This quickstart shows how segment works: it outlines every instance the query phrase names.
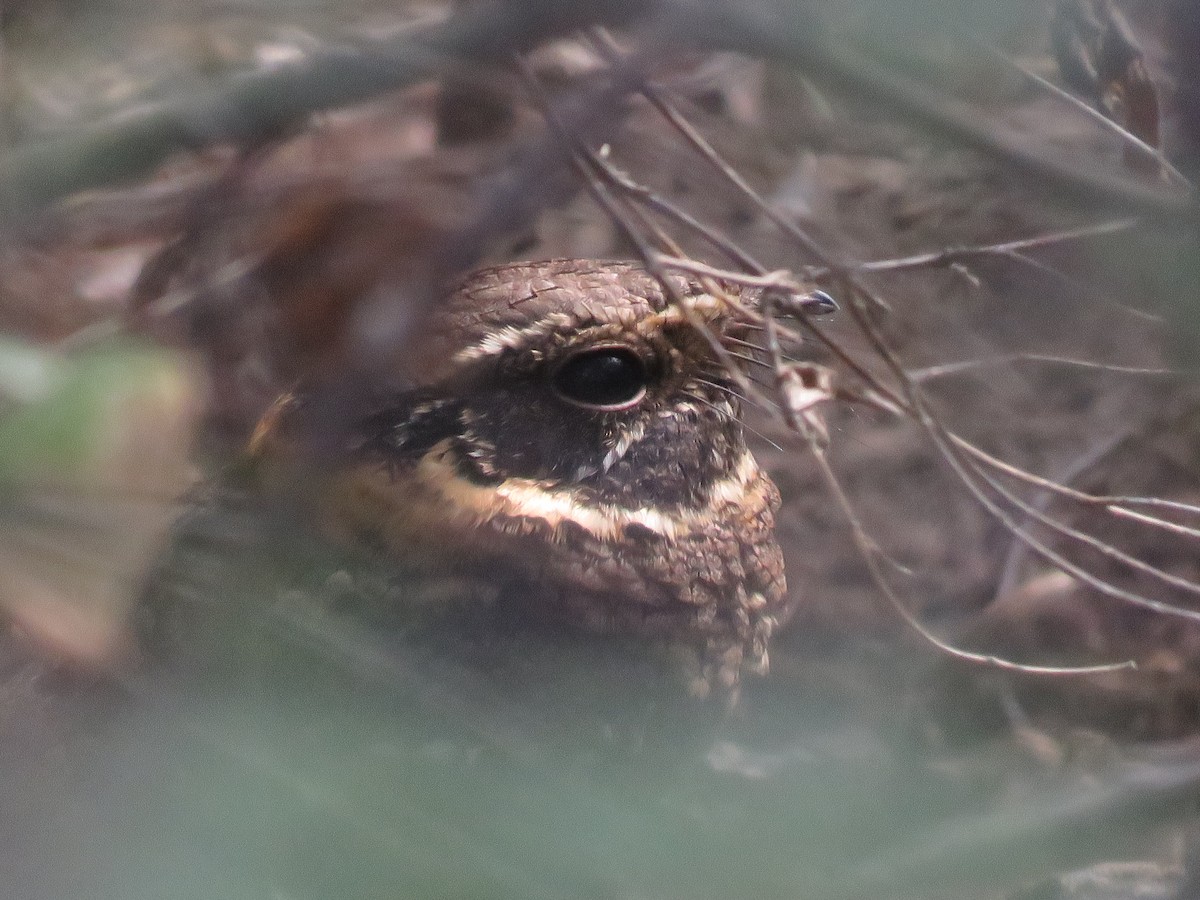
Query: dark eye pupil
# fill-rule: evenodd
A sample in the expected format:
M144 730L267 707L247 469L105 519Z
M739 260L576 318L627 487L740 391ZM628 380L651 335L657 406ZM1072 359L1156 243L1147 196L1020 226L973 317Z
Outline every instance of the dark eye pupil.
M566 361L554 375L554 386L561 396L570 401L581 405L604 408L619 407L632 404L641 398L647 383L646 365L636 353L624 348L600 348L579 353Z

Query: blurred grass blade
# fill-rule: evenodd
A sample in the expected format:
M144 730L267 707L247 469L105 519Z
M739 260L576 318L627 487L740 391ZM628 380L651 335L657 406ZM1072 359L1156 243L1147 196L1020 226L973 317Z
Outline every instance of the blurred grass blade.
M98 666L118 658L124 642L126 621L142 578L174 516L173 502L189 484L188 456L199 415L202 389L198 376L180 356L127 341L116 341L68 355L8 340L0 341L0 611L36 642L73 663Z

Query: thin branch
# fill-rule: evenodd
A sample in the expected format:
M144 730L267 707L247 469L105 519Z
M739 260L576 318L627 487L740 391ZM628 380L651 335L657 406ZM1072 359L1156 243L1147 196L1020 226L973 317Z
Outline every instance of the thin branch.
M1190 539L1200 539L1200 529L1190 527L1171 522L1158 518L1115 506L1110 506L1106 509L1115 516L1131 520Z
M1007 463L981 449L953 432L947 431L946 435L954 444L980 462L1007 476L1034 485L1050 495L1057 495L1088 506L1099 507L1116 517L1134 520L1154 528L1186 537L1200 537L1200 531L1159 517L1135 512L1125 507L1134 506L1168 509L1193 515L1200 515L1200 507L1189 504L1152 497L1119 497L1095 495L1070 487L1069 482L1077 472L1067 477L1044 478ZM1126 431L1104 447L1108 452L1133 435Z
M602 154L593 154L593 164L602 167L611 183L628 194L631 198L644 204L677 224L698 235L736 264L752 271L757 271L764 268L741 247L714 228L702 222L689 213L646 186L638 183L613 166ZM740 273L735 273L740 278L746 277Z
M721 175L748 198L779 228L799 243L801 247L818 259L827 259L828 255L795 223L769 204L739 173L722 158L700 132L667 101L659 90L646 79L636 75L638 89L673 128L681 134L689 145ZM630 61L620 56L616 43L604 29L597 28L592 31L594 42L614 70L628 71L634 68ZM829 268L840 268L829 262Z
M1191 504L1154 497L1126 496L1113 496L1111 497L1098 497L1093 499L1114 505L1126 507L1135 506L1164 509L1200 517L1200 505Z
M926 268L946 267L958 263L962 263L981 256L1006 255L1025 250L1043 248L1061 243L1127 231L1139 224L1135 218L1125 218L1117 220L1044 234L1033 237L982 246L956 247L900 258L858 263L851 266L854 271L866 273L895 272ZM804 273L815 280L833 274L827 270L817 269Z
M900 380L903 391L916 419L959 480L981 506L1012 534L1024 542L1037 554L1061 570L1079 579L1102 594L1154 611L1200 622L1200 611L1185 609L1125 590L1092 574L1030 534L1026 528L982 489L972 475L972 469L959 459L951 435L929 411L917 385L906 378L903 365L867 316L858 298L853 298L848 307L855 321L878 355ZM1040 514L987 476L975 465L974 470L991 488L1027 515L1068 536L1089 543L1102 551L1123 561L1130 560L1135 567L1143 567L1159 578L1186 590L1200 593L1200 585L1171 575L1132 558L1088 535L1082 534Z
M1020 352L941 364L907 371L908 376L916 382L924 382L982 368L1024 362L1031 362L1068 367L1091 369L1125 375L1177 378L1182 377L1182 373L1169 368L1125 366L1083 359L1077 359L1044 354Z
M928 86L844 44L839 44L807 9L807 5L775 6L772 10L792 10L793 14L754 15L754 10L739 4L687 4L680 0L672 6L676 26L675 37L706 48L733 50L782 60L803 71L810 78L848 96L907 117L930 132L989 155L1034 178L1042 189L1070 200L1087 203L1106 202L1124 210L1174 219L1196 215L1196 194L1159 184L1143 184L1123 175L1098 172L1063 155L1052 155L1024 135L999 131L994 121L967 103Z
M1018 71L1032 82L1079 111L1106 130L1114 134L1123 142L1154 163L1179 186L1195 192L1196 187L1187 177L1168 161L1162 152L1074 95L1040 75L1010 56L980 44L981 49Z
M1026 516L1028 520L1035 521L1063 537L1090 547L1108 558L1184 592L1200 596L1200 585L1187 579L1162 570L1126 553L1094 536L1057 521L1001 485L996 479L985 472L979 463L970 463L971 467L990 489ZM1173 614L1200 621L1200 612L1172 607L1163 607L1160 611L1171 610Z
M951 466L959 480L986 511L999 521L1012 534L1024 543L1039 556L1062 571L1077 578L1098 592L1110 597L1156 612L1180 617L1194 621L1200 621L1200 611L1190 610L1178 607L1122 589L1096 576L1074 563L1033 536L1020 524L986 495L969 475L956 456L937 432L937 424L929 420L927 429L943 457Z
M1171 510L1192 515L1200 515L1200 506L1160 498L1110 495L1095 495L1080 491L1056 480L1040 477L1008 463L990 454L953 432L947 430L946 435L954 444L988 466L1006 475L1086 505L1105 507L1121 507L1138 506Z
M1060 676L1071 675L1090 675L1137 669L1136 661L1130 660L1115 663L1078 667L1058 667L1023 664L997 656L969 651L953 645L934 634L907 607L899 598L879 567L874 543L864 530L853 509L822 448L814 442L810 442L810 450L817 462L823 478L851 527L855 544L868 569L873 582L904 622L922 638L942 652L954 658L998 669L1031 674Z
M712 278L746 287L782 292L788 294L802 294L807 292L801 283L791 278L788 270L778 270L761 274L748 274L732 270L721 269L681 256L670 256L659 253L656 260L667 268L690 273L698 276Z
M1073 460L1052 478L1047 481L1056 487L1068 485L1105 458L1125 441L1134 432L1127 430L1108 436L1081 456ZM1012 592L1015 588L1028 547L1014 536L1004 562L994 595L994 601ZM1040 511L1045 511L1055 495L1054 490L1044 490L1032 502Z

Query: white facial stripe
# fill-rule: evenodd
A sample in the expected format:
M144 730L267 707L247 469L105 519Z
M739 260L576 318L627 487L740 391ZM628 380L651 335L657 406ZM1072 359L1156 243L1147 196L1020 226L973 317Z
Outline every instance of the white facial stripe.
M424 488L432 491L447 504L446 515L464 517L474 527L496 519L535 518L547 523L556 538L562 525L568 522L581 527L600 540L620 539L626 526L637 525L671 540L712 527L708 509L728 504L744 505L748 494L765 493L768 489L755 460L749 451L744 452L732 474L712 485L707 509L684 509L667 514L649 507L628 509L612 505L585 502L577 489L567 487L553 488L529 479L510 478L495 486L477 485L460 476L448 454L450 442L444 441L433 448L419 463L414 476ZM756 511L760 505L751 503Z
M508 350L517 348L535 341L558 330L565 330L571 327L572 319L564 313L555 313L527 327L509 326L490 333L478 342L457 352L454 357L454 363L464 363L499 355Z
M490 333L476 343L457 352L452 359L457 365L500 355L506 351L520 348L556 332L565 332L578 329L582 325L566 313L553 313L529 326L521 327L509 326ZM630 323L637 332L644 336L653 334L668 326L687 324L688 318L678 306L670 304L666 309L639 321ZM722 300L707 294L701 294L687 298L689 307L704 321L712 321L726 309ZM597 318L594 324L599 325L605 324L602 319Z

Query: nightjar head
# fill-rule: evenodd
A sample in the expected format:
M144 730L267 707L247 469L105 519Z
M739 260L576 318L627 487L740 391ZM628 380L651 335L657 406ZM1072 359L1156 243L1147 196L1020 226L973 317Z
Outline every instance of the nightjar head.
M490 268L467 277L437 308L400 389L354 427L344 455L321 477L321 510L327 532L348 545L367 548L404 566L455 572L487 572L502 580L516 601L547 617L591 628L696 639L739 664L744 653L764 661L766 636L785 609L782 561L773 531L778 492L746 447L736 385L715 354L710 340L736 340L740 326L724 302L685 277L671 276L690 313L670 301L655 278L631 263L563 259Z

